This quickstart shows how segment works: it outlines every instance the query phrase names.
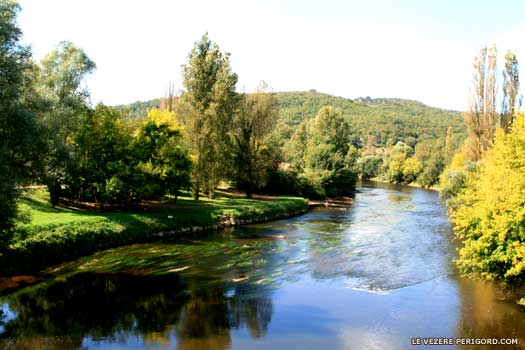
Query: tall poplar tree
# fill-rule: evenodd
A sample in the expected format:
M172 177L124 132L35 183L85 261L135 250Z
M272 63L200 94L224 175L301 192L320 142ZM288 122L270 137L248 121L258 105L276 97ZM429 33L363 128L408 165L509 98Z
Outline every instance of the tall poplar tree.
M505 56L505 67L503 73L503 103L501 117L501 127L506 131L508 131L513 121L516 110L521 104L519 93L520 86L519 79L519 66L518 61L514 53L508 51Z
M474 71L473 76L473 88L469 103L469 108L465 115L465 123L467 128L468 136L466 147L467 155L471 161L475 161L479 160L482 154L491 147L498 122L498 116L496 112L497 88L497 69L496 65L497 59L497 50L495 46L488 48L482 48L479 55L475 57L473 64Z
M185 91L181 95L179 115L185 128L185 133L194 163L192 178L194 197L195 201L199 199L199 191L204 190L211 198L225 171L230 128L232 124L232 119L238 104L239 97L235 90L237 75L230 70L229 53L222 53L217 44L213 43L206 34L197 42L188 57L188 63L183 66L184 84Z

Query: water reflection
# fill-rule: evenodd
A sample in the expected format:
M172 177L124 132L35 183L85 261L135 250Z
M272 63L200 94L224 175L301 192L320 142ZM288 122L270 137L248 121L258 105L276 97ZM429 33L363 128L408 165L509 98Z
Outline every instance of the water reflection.
M456 336L463 338L516 338L520 341L518 346L506 346L507 349L525 349L525 320L524 313L517 306L514 301L524 291L506 291L502 288L498 288L492 284L480 281L464 279L459 279L457 281L461 296L461 317L458 323ZM478 345L476 349L494 349L494 345Z
M148 343L169 343L174 335L177 340L177 349L228 349L231 343L230 330L234 328L247 327L253 338L265 335L272 316L272 302L269 296L249 288L253 292L248 297L240 284L229 297L223 297L227 287L218 283L211 285L186 285L178 275L140 276L125 274L102 274L80 273L69 277L26 289L6 299L10 309L17 317L4 324L4 330L0 337L0 349L25 349L30 344L30 348L79 349L83 347L85 337L91 342L119 342L122 337L129 338L137 337Z
M361 349L410 348L411 337L435 337L520 338L520 345L506 349L525 348L525 319L509 295L489 284L457 277L452 261L456 253L443 206L434 192L394 185L370 184L362 187L349 211L322 209L294 219L249 226L213 234L206 238L191 238L117 248L50 269L46 281L3 297L0 301L0 349L291 349Z

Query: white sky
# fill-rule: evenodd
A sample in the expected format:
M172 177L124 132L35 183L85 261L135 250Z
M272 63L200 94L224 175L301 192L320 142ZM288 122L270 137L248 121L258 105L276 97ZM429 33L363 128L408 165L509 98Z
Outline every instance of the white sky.
M310 89L350 98L362 96L381 97L398 97L418 100L433 106L460 110L465 109L471 73L471 60L482 45L496 43L502 55L509 48L525 63L525 1L511 0L495 2L463 0L419 1L415 0L323 1L248 1L179 1L157 0L142 1L106 0L21 0L22 11L19 17L19 24L24 33L24 42L32 45L35 58L40 59L62 40L69 40L84 49L97 65L97 71L87 80L93 102L103 102L110 105L150 99L163 96L169 81L173 81L177 89L182 89L181 67L193 45L205 32L225 51L231 52L232 68L239 76L238 90L252 91L263 79L276 91L306 90Z

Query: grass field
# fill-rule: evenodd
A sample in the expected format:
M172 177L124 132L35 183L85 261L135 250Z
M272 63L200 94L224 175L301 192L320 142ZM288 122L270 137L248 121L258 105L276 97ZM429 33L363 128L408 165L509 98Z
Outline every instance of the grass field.
M264 197L253 199L246 199L230 193L221 192L213 199L203 198L197 202L188 197L181 196L175 205L168 202L149 203L141 211L119 211L103 212L67 207L52 208L48 203L47 191L41 190L32 190L25 193L19 204L20 209L31 220L17 225L15 236L8 250L0 258L0 273L9 273L34 271L56 263L69 260L101 250L122 245L151 240L160 232L177 232L195 227L203 229L219 224L226 219L259 221L263 218L285 217L308 208L305 199L294 197Z

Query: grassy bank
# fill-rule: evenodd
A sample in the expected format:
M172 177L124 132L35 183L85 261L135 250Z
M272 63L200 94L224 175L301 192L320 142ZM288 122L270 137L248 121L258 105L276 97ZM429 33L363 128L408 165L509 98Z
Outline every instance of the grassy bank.
M226 193L221 193L213 200L204 198L197 203L188 197L181 197L175 205L167 203L152 203L145 207L143 211L99 212L74 208L52 208L47 201L47 193L41 190L27 192L20 203L20 209L26 213L30 213L31 222L18 224L15 236L7 252L0 256L0 273L6 274L34 272L52 264L77 258L101 250L122 245L151 240L161 235L174 235L254 222L265 221L296 215L306 211L308 207L305 199L294 197L268 197L253 199L247 199Z

